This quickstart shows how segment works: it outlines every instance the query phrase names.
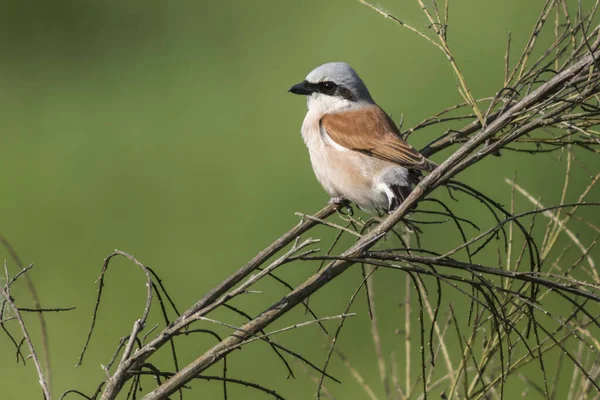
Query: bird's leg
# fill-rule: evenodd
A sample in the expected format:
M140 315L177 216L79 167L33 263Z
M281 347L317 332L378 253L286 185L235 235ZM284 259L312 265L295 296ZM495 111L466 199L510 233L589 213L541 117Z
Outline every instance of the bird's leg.
M332 196L328 202L330 204L343 205L349 203L349 201L342 196L334 196L333 198Z
M350 201L345 198L342 196L333 196L335 197L331 197L328 203L331 204L335 204L341 206L345 211L345 214L352 216L354 213L352 208L350 205ZM337 210L343 214L344 214L341 210Z

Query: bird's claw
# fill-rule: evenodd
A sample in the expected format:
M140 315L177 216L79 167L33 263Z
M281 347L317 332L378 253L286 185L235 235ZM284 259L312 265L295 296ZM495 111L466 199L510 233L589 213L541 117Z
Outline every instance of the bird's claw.
M337 211L345 215L353 216L354 212L352 207L350 205L350 201L345 198L342 196L337 196L330 198L330 199L328 203L330 204L334 204L340 206L340 209Z
M350 203L342 196L334 196L336 197L331 197L328 203L331 204L342 205Z

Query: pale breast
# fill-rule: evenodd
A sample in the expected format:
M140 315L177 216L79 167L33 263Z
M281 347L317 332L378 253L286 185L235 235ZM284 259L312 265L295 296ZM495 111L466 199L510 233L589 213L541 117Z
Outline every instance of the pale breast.
M304 121L302 129L302 136L308 148L313 169L317 178L325 190L331 197L342 196L356 203L362 208L375 209L387 204L387 198L381 190L373 188L376 184L375 180L385 168L389 167L388 163L342 147L331 141L327 134L321 131L318 118L309 112Z

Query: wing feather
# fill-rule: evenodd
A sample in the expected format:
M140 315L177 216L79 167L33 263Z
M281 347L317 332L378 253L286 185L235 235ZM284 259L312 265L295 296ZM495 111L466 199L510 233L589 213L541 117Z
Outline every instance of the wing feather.
M324 115L320 121L321 127L330 138L340 146L407 167L431 172L437 165L426 158L400 137L400 132L391 119L380 107L374 105L358 111Z

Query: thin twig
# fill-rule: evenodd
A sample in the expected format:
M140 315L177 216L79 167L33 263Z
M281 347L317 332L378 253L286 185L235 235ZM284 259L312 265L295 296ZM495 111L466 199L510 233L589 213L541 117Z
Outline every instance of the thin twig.
M43 369L32 341L22 316L19 309L15 304L9 292L8 286L2 287L0 285L0 294L12 310L20 326L22 334L29 349L31 357L34 363L38 377L38 381L42 389L45 400L51 400L51 395ZM9 280L7 276L7 281Z

